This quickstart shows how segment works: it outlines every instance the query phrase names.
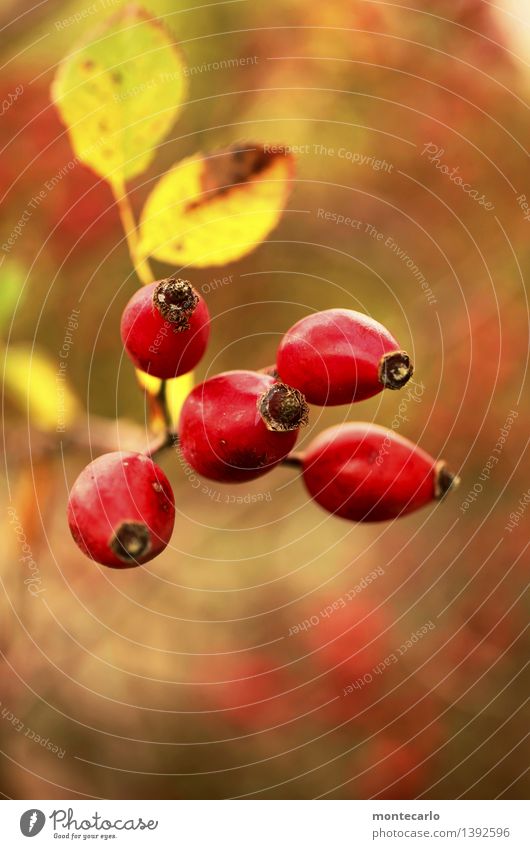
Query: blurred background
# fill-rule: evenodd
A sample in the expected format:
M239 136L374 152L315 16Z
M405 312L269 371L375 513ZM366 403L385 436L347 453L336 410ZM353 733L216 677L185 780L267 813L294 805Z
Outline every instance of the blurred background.
M7 798L521 798L527 794L525 643L530 487L528 471L528 305L524 279L530 266L530 169L527 150L529 73L528 6L523 0L493 5L481 0L253 2L182 3L178 0L145 0L144 6L163 20L185 52L189 70L188 101L148 172L130 187L137 213L159 175L184 156L247 139L298 146L297 171L288 208L271 237L247 258L226 267L189 271L188 277L205 294L213 320L212 343L195 379L234 367L260 368L273 362L280 335L307 312L337 306L366 311L388 327L416 362L414 397L390 392L351 408L314 409L302 445L326 426L345 420L366 419L394 428L461 472L461 488L441 503L393 523L357 525L333 518L311 503L295 469L282 468L251 484L227 487L190 477L171 451L160 460L175 490L177 517L172 546L146 567L119 573L86 560L71 540L64 515L69 488L87 461L106 450L133 447L145 428L145 404L118 338L121 309L138 286L109 189L75 157L48 92L57 64L75 42L122 5L118 0L32 3L4 0L0 14L2 38L0 188L1 212L0 321L4 350L0 652L0 791ZM154 263L159 277L172 269Z

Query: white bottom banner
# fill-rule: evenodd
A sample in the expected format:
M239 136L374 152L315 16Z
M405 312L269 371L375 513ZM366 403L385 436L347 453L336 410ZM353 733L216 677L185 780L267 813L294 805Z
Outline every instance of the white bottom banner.
M35 839L34 847L97 843L119 847L160 847L173 846L242 849L267 849L294 846L309 849L332 845L355 849L366 847L473 847L501 847L522 849L530 846L530 832L525 801L507 801L202 801L133 800L125 801L9 801L0 802L1 847L28 846L28 840Z

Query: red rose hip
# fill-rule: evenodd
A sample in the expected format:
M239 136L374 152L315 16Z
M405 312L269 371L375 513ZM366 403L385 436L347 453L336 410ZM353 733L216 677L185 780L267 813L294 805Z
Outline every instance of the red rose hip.
M123 313L121 323L121 336L126 352L134 364L143 371L160 378L168 379L190 372L201 359L206 349L210 330L209 314L205 302L188 281L171 277L143 287L132 296Z
M223 482L244 482L261 476L278 464L292 449L296 442L299 428L307 423L307 406L300 392L276 381L274 377L261 373L240 370L222 373L195 387L184 403L179 421L179 439L183 456L187 463L202 476Z
M316 502L330 512L340 517L356 521L380 521L389 520L416 510L441 497L451 488L458 484L458 478L449 472L444 462L435 460L413 443L390 430L368 423L347 423L327 429L312 442L303 458L303 475L308 491Z
M413 367L409 357L385 327L368 316L351 310L341 309L331 309L310 315L300 320L285 335L280 344L277 356L277 367L280 379L302 391L309 403L327 406L345 404L366 399L387 388L398 389L405 385L413 373Z
M116 568L137 566L152 559L164 550L170 539L173 530L175 513L173 492L165 473L147 456L133 452L115 452L101 456L89 464L81 473L71 489L67 512L69 525L73 538L83 553L100 564Z

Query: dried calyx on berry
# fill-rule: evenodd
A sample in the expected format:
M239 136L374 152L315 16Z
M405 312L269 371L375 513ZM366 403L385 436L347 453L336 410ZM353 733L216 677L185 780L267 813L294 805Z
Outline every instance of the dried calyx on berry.
M158 282L153 293L153 304L163 318L171 323L176 331L188 330L190 326L190 318L199 302L199 297L189 281L174 277L169 277Z
M125 563L130 563L134 561L140 561L149 551L151 546L151 542L149 530L146 525L140 522L123 522L117 530L110 542L110 547L116 556Z
M378 374L379 380L383 387L390 389L397 390L401 389L409 380L412 377L414 370L411 360L407 353L403 351L396 351L384 354L381 358L379 365Z
M309 409L304 397L300 391L278 381L259 398L257 406L260 414L266 426L269 430L278 432L295 430L308 424Z
M434 495L436 499L440 500L450 491L456 489L460 484L460 477L456 474L451 472L446 462L441 460L436 463L434 471Z

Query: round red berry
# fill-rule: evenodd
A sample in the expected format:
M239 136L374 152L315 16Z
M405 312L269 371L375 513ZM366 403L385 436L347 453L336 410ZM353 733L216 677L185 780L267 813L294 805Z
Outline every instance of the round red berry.
M277 356L277 367L280 379L303 392L308 402L319 405L331 405L346 404L371 397L385 388L398 389L405 385L413 373L413 367L408 356L384 326L364 314L347 309L331 309L307 316L295 324L285 335L280 344Z
M143 371L160 378L169 379L191 371L201 359L206 349L210 330L210 320L206 303L188 281L172 277L144 286L132 296L123 313L121 323L121 336L126 352L135 365Z
M100 564L116 568L136 566L151 560L165 549L171 537L175 516L173 491L164 472L146 455L133 452L115 452L100 456L83 470L71 489L68 505L68 521L73 538L83 553Z
M445 494L451 486L455 486L459 480L447 470L445 462L435 460L413 443L390 430L368 423L347 423L327 429L311 443L303 459L303 475L306 486L314 500L331 513L355 521L382 521L392 519L422 507Z
M298 429L307 422L307 406L301 393L277 381L270 375L249 371L231 371L216 376L195 387L184 403L179 421L179 436L182 453L187 463L201 475L222 482L243 482L261 476L278 464L294 447L298 434Z

